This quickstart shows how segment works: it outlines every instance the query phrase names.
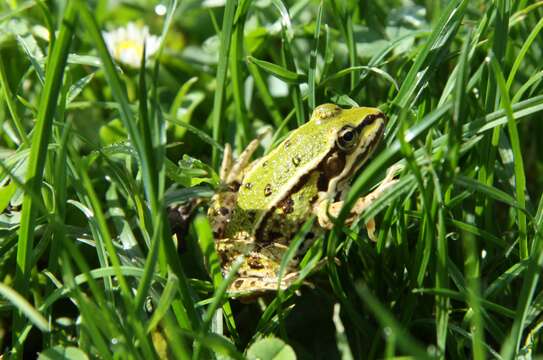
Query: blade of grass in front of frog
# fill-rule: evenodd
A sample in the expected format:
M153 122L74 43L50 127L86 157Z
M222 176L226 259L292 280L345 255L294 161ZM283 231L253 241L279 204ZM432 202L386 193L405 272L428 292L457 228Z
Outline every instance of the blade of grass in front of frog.
M199 214L194 221L195 230L198 236L200 248L206 259L208 270L215 288L215 292L212 297L213 301L217 301L225 299L224 303L222 307L228 329L235 342L239 343L239 336L231 307L229 302L225 295L226 290L234 278L232 278L237 271L233 271L234 265L226 279L223 277L219 258L215 249L215 245L211 228L209 222L205 216ZM209 308L205 318L209 322L213 317L215 310L209 314ZM207 327L203 328L207 332ZM239 268L240 265L235 265Z
M208 329L214 314L222 301L227 298L227 290L237 276L237 272L243 263L245 257L241 256L235 260L230 269L226 277L220 282L219 287L215 288L215 291L212 297L212 301L207 310L204 316L204 320L202 328L202 333L206 333Z
M313 243L299 264L300 270L296 278L287 289L282 290L281 296L276 296L266 308L259 319L253 339L258 338L259 334L267 334L275 330L275 328L280 326L280 319L286 318L288 313L292 310L292 307L280 308L281 314L279 314L279 307L292 297L303 284L306 277L310 275L319 266L322 253L322 243L323 237L320 237ZM288 247L293 246L298 247L301 245L292 244ZM302 230L298 233L301 234Z
M277 286L278 296L281 295L283 290L281 286L282 280L289 264L294 258L300 246L304 241L306 236L309 232L315 222L315 217L313 216L306 220L300 229L295 236L291 241L287 250L283 255L281 261L279 271L277 276L278 280Z
M211 302L208 306L203 318L202 327L198 330L199 337L205 337L209 332L209 328L217 310L222 302L225 301L223 307L224 314L226 318L228 327L234 329L233 337L237 338L237 333L232 312L227 297L227 290L238 275L238 271L245 260L243 256L239 256L232 265L229 272L225 278L221 277L220 281L211 298ZM200 215L198 218L197 226L200 227L200 233L207 237L205 241L205 250L209 250L213 245L209 245L209 239L212 243L211 229L206 217ZM200 356L201 348L201 344L199 341L195 346L193 358L198 359ZM214 275L213 280L215 284L216 279ZM216 260L218 261L217 255L215 254ZM217 261L216 266L220 265ZM222 336L224 334L218 334Z
M204 186L192 186L194 187L177 189L171 191L167 191L164 198L165 206L170 206L174 204L178 204L183 203L189 201L193 199L210 199L214 195L214 191L208 187Z
M276 296L262 314L255 329L257 329L253 338L258 337L258 333L267 334L275 328L279 326L279 322L278 307L292 297L303 284L305 278L315 270L319 264L320 257L322 256L322 238L318 238L310 248L298 266L301 268L296 278L287 289L282 290L282 297ZM292 310L292 306L287 308L281 308L282 314L282 318L286 318L287 314Z
M170 273L163 289L158 300L157 306L153 308L153 312L151 317L147 323L146 328L146 333L149 334L156 329L160 322L166 314L170 309L172 303L175 299L178 285L177 284L178 281L175 275ZM145 274L142 270L141 275Z
M313 225L315 221L315 217L313 216L307 219L291 241L287 250L283 255L277 276L277 293L276 298L278 299L277 306L277 313L279 320L280 330L286 339L286 330L284 327L284 315L282 309L282 304L284 300L283 294L282 281L289 265L294 258L300 246Z

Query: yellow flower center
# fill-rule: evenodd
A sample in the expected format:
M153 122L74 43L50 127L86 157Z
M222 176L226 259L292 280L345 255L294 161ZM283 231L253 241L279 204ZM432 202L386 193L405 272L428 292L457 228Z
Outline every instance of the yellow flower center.
M122 58L125 56L136 56L139 60L143 53L143 41L138 42L131 39L123 40L119 42L117 47L115 50L115 54L117 58Z

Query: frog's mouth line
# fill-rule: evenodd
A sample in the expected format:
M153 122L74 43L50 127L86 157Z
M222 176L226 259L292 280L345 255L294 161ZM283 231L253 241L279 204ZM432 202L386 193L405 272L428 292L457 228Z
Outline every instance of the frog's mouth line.
M372 115L369 122L372 123L377 119L382 119L383 121L375 133L375 134L368 142L363 149L357 156L356 161L352 164L354 165L351 169L351 171L357 171L360 166L364 164L368 157L372 154L376 147L379 143L384 133L385 123L386 125L387 120L386 116L382 113L378 114ZM357 126L357 131L362 131L367 119L358 127ZM352 175L351 173L348 175Z

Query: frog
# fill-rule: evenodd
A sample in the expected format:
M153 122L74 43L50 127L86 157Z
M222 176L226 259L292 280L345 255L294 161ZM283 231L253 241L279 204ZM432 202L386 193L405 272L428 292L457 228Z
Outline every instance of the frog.
M215 248L220 260L222 272L226 276L232 269L236 260L241 263L227 291L232 297L254 295L288 288L299 276L299 259L317 237L334 226L334 219L339 215L354 176L368 160L382 139L387 119L386 115L378 108L368 107L354 107L346 110L335 104L327 103L316 107L307 122L289 133L283 141L266 155L251 162L252 156L259 146L261 139L252 140L234 162L231 146L226 143L219 175L223 186L212 198L208 213L215 240ZM391 170L379 186L367 195L356 200L344 224L349 226L362 214L365 209L396 182L395 170ZM306 221L312 217L316 219L304 239L296 255L287 265L282 277L278 276L282 261L292 240Z

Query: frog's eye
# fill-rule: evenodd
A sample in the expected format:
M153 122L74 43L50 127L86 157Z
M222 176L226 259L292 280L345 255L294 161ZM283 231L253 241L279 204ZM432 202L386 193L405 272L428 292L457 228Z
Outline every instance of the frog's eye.
M350 151L356 146L357 142L358 134L355 128L349 125L345 125L339 132L336 142L339 148L344 151Z

